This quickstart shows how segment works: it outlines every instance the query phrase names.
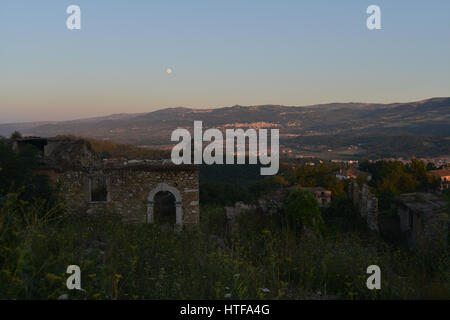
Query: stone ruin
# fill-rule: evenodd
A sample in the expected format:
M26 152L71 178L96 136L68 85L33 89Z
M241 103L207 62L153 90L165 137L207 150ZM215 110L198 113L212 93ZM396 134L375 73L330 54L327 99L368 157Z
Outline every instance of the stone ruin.
M80 212L93 213L108 210L116 211L123 216L124 221L138 223L154 223L158 213L156 209L162 192L166 197L173 199L174 228L179 231L184 226L193 226L199 223L199 174L198 167L194 165L175 165L169 160L104 160L94 151L86 141L80 139L58 138L44 138L32 137L12 141L13 150L31 144L41 150L40 166L36 173L48 175L52 184L58 191L60 195L65 201L68 211L75 213Z
M422 248L429 244L437 248L440 244L447 245L448 234L449 230L448 215L446 211L447 202L434 194L417 192L418 193L402 194L396 198L397 204L397 212L400 219L400 226L401 230L406 237L409 247L414 248Z
M365 218L368 228L372 231L379 233L378 216L378 199L370 192L367 184L362 184L361 186L355 181L350 181L348 188L348 194L354 205L357 207L361 217Z
M331 191L325 189L320 187L304 187L297 185L283 190L278 190L262 196L255 203L249 204L239 201L234 204L234 206L226 206L225 211L228 225L230 228L235 224L238 217L243 213L251 211L260 211L271 215L273 214L277 214L284 206L285 201L289 195L290 192L298 189L311 192L315 197L318 203L319 207L328 207L331 202Z

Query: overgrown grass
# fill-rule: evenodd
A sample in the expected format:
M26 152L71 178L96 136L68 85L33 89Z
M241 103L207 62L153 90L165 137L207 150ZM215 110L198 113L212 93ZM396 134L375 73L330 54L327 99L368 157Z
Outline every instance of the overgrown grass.
M10 194L4 199L0 209L0 299L55 299L66 293L78 299L270 299L334 298L345 299L397 299L450 298L448 252L442 253L439 259L433 260L433 268L418 255L392 248L382 243L363 240L357 235L350 232L341 234L334 232L322 236L308 233L296 234L284 223L282 218L254 212L242 215L231 231L224 228L225 218L221 208L203 207L200 230L185 231L179 234L162 230L158 226L124 224L118 215L111 212L95 215L62 215L59 208L31 207L20 201L16 195ZM73 264L81 266L83 292L70 292L66 287L66 267ZM373 264L380 265L382 272L382 290L369 291L366 286L366 268Z

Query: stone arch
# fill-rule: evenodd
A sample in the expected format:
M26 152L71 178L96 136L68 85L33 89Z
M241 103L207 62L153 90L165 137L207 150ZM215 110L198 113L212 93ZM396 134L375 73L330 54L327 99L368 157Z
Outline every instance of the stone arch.
M171 193L175 197L176 217L175 230L181 230L183 223L182 196L178 189L169 185L166 183L159 183L156 187L151 190L147 198L147 223L154 223L154 198L157 193L163 191L167 191Z

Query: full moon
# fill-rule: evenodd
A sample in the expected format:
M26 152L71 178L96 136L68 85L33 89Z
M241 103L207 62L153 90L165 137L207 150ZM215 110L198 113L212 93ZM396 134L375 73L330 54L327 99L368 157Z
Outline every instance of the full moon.
M172 74L173 70L171 68L167 68L166 72L168 73L166 74L170 74L168 75Z

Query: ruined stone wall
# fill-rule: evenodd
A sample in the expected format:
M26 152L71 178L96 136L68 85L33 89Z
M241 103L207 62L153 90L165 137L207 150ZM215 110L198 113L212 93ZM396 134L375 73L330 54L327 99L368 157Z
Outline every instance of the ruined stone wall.
M437 196L430 193L422 193L418 193L402 194L396 198L397 202L397 213L400 219L401 230L405 234L408 245L412 248L429 248L433 247L436 249L448 246L448 217L445 211L447 202Z
M368 185L366 184L359 186L356 181L351 181L348 187L348 196L352 199L353 203L358 209L361 216L366 219L367 225L371 231L379 232L378 219L378 199L374 195L370 193Z
M125 221L141 223L148 222L149 193L162 184L175 188L181 196L182 220L182 225L196 225L199 220L199 185L198 170L155 170L151 168L134 168L112 168L96 170L91 169L63 171L59 175L60 192L65 199L69 211L94 212L105 209L114 210L122 215ZM91 202L89 182L92 176L106 176L108 195L106 202Z

